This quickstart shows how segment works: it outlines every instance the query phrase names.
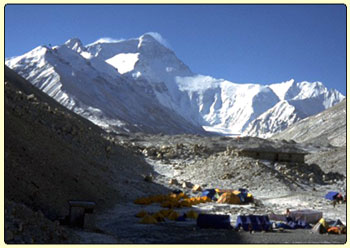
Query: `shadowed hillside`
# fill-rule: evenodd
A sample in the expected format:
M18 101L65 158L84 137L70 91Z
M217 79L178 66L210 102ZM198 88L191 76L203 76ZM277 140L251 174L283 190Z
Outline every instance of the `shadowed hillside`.
M68 214L68 200L83 200L96 201L98 210L113 206L117 203L133 199L139 194L152 190L160 191L164 188L143 181L143 176L151 172L149 165L138 155L103 138L104 131L60 105L6 67L5 74L5 199L15 203L24 204L34 211L40 211L51 220L55 220Z

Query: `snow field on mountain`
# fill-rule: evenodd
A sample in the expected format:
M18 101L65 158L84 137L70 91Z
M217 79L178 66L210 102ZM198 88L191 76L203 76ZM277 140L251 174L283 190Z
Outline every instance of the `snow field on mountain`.
M39 88L70 109L77 109L91 120L106 129L111 128L106 122L127 123L132 127L143 125L144 131L151 129L157 132L166 130L180 132L201 132L205 129L227 135L241 134L254 136L267 137L286 128L297 121L320 112L340 102L345 97L335 90L329 90L321 82L296 82L292 79L288 81L268 85L252 84L239 84L228 81L194 73L167 47L151 34L145 34L137 38L122 40L101 39L84 47L78 38L68 40L65 44L51 48L42 46L20 56L6 59L6 65L15 70ZM90 109L99 109L98 114ZM164 117L165 112L170 117ZM145 115L150 120L146 122Z
M135 64L138 60L139 53L121 53L116 55L111 58L107 59L106 62L111 65L117 69L119 73L123 74L127 72L132 71L134 68Z

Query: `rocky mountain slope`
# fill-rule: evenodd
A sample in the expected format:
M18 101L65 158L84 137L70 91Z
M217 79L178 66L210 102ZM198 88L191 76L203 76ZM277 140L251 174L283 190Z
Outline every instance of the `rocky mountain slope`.
M297 123L291 126L282 132L273 136L273 138L282 139L292 139L297 142L305 142L324 145L329 144L335 146L342 146L346 145L346 98L343 101L336 105L318 114L309 117L304 119Z
M161 44L151 34L144 34L138 38L115 42L97 41L84 47L79 39L68 40L65 44L54 47L41 46L21 56L6 59L6 64L39 88L70 109L109 131L141 131L151 133L204 133L203 129L226 135L245 135L267 137L306 117L320 112L340 102L344 97L337 90L327 89L321 82L295 82L294 80L270 85L248 84L239 84L194 73L169 49Z
M74 242L74 238L64 231L60 232L52 221L57 221L68 214L68 200L82 200L95 201L97 205L97 211L101 211L119 202L129 201L138 195L144 194L150 190L154 192L162 192L163 187L158 185L145 185L144 176L149 174L152 170L142 157L127 149L113 143L103 137L107 134L101 129L85 119L63 107L51 98L33 86L10 69L5 68L5 147L4 151L5 163L5 206L7 210L5 241L11 243ZM28 218L33 215L34 220L37 213L37 224L28 222ZM53 228L52 232L42 232L39 228ZM43 236L39 238L30 234L36 231ZM18 223L22 223L18 230Z
M313 144L320 147L327 147L319 151L310 153L306 158L307 163L318 163L322 169L327 172L339 172L346 176L346 126L347 128L346 119L346 102L345 98L342 102L316 115L307 118L291 126L282 132L273 136L274 139L280 139L293 140L300 143L306 143Z

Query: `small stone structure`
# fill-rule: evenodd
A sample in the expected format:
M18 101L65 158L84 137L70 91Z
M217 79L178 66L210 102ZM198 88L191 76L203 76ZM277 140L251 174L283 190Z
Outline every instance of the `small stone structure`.
M69 223L71 226L75 226L87 229L93 229L95 225L95 219L93 213L96 203L92 201L69 201Z
M284 162L288 162L305 163L305 155L308 153L294 151L296 152L290 151L271 151L254 149L250 149L244 150L246 149L240 149L242 150L237 150L233 153L237 156L246 156L258 159L266 160Z

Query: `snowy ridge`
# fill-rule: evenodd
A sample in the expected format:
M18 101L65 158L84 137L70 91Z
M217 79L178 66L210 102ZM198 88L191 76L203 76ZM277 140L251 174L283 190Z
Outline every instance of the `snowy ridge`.
M262 114L257 118L254 121L250 122L247 128L242 135L247 136L257 136L266 138L271 136L272 134L277 133L283 130L292 124L296 122L301 119L298 114L295 107L284 100L279 102L273 107L268 110Z
M303 81L304 82L297 83L293 80L282 83L280 89L277 83L269 86L282 100L280 102L250 123L244 132L243 135L257 136L266 138L282 131L294 123L309 116L311 116L321 112L335 105L344 99L345 97L335 90L329 90L320 82L315 82L311 83Z
M112 130L117 127L129 131L161 132L176 133L183 132L202 133L204 129L226 135L246 135L267 137L284 129L295 122L333 106L345 97L335 90L328 90L321 82L297 82L293 79L285 82L268 85L250 84L239 84L228 81L194 73L166 46L160 42L163 38L151 33L128 40L117 40L103 38L86 46L77 38L68 40L65 44L51 48L40 46L21 56L7 59L6 64L62 104L108 130Z
M273 138L280 139L292 139L298 142L310 142L310 141L318 143L325 145L325 144L329 143L334 146L346 146L346 98L343 101L328 109L322 112L312 116L310 116L288 127L284 131L274 135Z

